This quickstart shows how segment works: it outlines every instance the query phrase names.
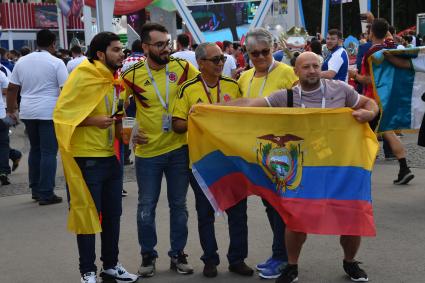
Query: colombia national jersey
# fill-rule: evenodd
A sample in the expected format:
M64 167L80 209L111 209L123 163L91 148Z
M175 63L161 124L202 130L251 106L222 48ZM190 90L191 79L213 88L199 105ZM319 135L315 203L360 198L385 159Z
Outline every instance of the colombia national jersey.
M146 67L147 60L135 64L121 75L125 83L128 95L133 94L135 98L137 108L136 117L139 128L144 131L148 139L148 143L144 145L136 145L135 156L147 158L161 155L176 149L187 143L186 138L186 134L178 134L172 131L164 132L162 125L163 116L167 113L158 97L153 83ZM168 66L169 96L168 114L172 115L174 109L179 89L186 81L195 77L199 72L195 67L185 60L171 57ZM166 101L166 66L160 70L150 70L164 102Z

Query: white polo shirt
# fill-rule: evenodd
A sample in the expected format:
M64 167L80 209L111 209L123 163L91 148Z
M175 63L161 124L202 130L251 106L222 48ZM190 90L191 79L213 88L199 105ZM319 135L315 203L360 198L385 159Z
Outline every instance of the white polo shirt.
M52 116L61 87L63 86L68 76L68 71L63 61L55 57L45 50L38 52L34 52L23 57L17 62L13 70L10 80L11 83L21 86L20 119L26 119L52 120Z
M7 89L8 87L9 81L5 74L4 73L0 71L0 89L1 93L0 102L0 119L2 119L6 117L6 113L5 108L6 108L3 96L3 89Z
M183 51L179 51L172 54L171 56L175 58L185 59L198 69L199 69L196 59L195 53L194 51L186 50L181 50Z
M224 56L227 58L225 64L224 64L222 73L223 75L228 77L232 77L232 70L234 70L237 68L236 61L232 55L229 55L225 53Z
M83 55L76 57L72 59L68 62L66 66L69 74L70 73L80 64L80 63L84 61L87 57Z

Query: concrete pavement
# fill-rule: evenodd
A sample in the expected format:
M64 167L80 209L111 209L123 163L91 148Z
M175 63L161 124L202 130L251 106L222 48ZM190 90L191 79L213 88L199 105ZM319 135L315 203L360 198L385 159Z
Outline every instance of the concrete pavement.
M31 195L27 193L26 168L24 163L12 177L13 184L8 194L3 193L0 201L0 283L79 282L78 257L75 236L66 231L67 203L41 207L31 200ZM410 282L425 282L425 232L425 169L419 168L413 169L416 177L409 186L396 186L391 184L397 172L397 165L393 162L377 161L373 176L373 193L375 217L378 234L376 238L364 238L358 259L364 263L362 267L367 271L371 282L387 283ZM190 189L188 196L189 220L189 237L186 251L189 255L188 261L195 267L195 274L186 276L177 274L169 270L169 260L167 254L169 246L169 216L164 182L163 189L157 211L158 248L157 275L152 278L139 280L153 283L160 282L259 282L259 276L244 278L227 272L226 250L228 245L228 230L225 218L216 218L216 231L222 263L219 267L219 276L215 279L206 279L201 275L203 264L199 259L201 252L197 230L197 225L193 194ZM324 282L349 282L342 269L342 253L337 236L323 236L311 235L308 240L301 255L299 282L317 283ZM130 166L126 170L126 180L125 187L130 193L124 200L120 245L120 260L129 271L136 272L140 263L139 248L137 240L136 223L137 188L132 176L134 167ZM249 256L246 261L251 267L269 257L271 252L271 233L262 204L258 197L250 197L249 202ZM60 177L62 173L58 172L59 177L57 194L66 197ZM25 144L20 137L14 144L25 150ZM0 187L1 192L9 189L6 187ZM421 160L423 156L416 157ZM99 270L101 265L98 261Z

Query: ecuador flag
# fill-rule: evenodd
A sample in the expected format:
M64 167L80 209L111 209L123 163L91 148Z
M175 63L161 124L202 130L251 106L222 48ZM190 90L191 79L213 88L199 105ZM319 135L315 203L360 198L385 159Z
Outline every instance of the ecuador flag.
M378 132L407 129L419 129L425 112L425 103L422 98L425 92L425 73L409 70L397 68L383 58L383 49L369 57L369 65L371 69L370 73L373 74L374 95L380 107L382 115L379 126ZM387 50L395 55L407 58L413 58L425 56L425 48L410 48L412 49Z
M189 118L189 146L192 169L197 180L215 210L219 212L231 207L249 195L258 195L267 200L280 214L289 229L301 232L323 234L375 236L376 232L374 223L371 196L371 172L378 149L378 143L375 135L367 124L360 124L351 116L352 110L347 108L333 109L261 108L251 108L197 105Z

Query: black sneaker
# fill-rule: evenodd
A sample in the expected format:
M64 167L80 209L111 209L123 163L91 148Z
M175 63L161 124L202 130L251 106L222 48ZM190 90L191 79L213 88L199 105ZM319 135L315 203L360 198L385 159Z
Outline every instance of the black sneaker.
M188 263L186 258L188 257L187 255L182 252L181 252L176 256L171 257L170 265L170 269L176 271L181 274L192 274L194 270L193 271L193 267L189 264Z
M401 171L400 171L398 175L398 179L393 181L394 184L399 185L404 185L409 183L414 177L414 176L410 169L405 170Z
M143 254L142 257L142 263L139 268L138 271L139 276L144 277L150 277L154 276L156 268L155 269L156 258L150 254Z
M8 174L3 174L5 173L1 174L0 175L0 179L1 185L9 185L11 184L9 179L7 175Z
M122 192L122 197L124 197L128 196L128 192L127 191L123 189Z
M204 276L208 278L212 278L217 276L217 268L215 263L211 261L207 261L204 266L203 273Z
M12 167L12 169L11 169L13 173L18 167L21 159L21 156L20 158L13 160Z
M288 264L287 264L285 268L281 271L281 275L277 278L275 282L278 283L290 283L297 282L298 280L298 265Z
M350 277L352 281L357 282L366 282L368 281L368 277L365 271L359 267L360 262L355 261L353 262L348 262L344 260L343 262L343 266L344 270L349 277Z
M236 273L243 276L252 276L254 272L254 270L247 265L246 264L244 261L238 263L232 264L229 265L229 271L232 272Z
M60 203L62 202L62 198L54 194L53 196L48 199L39 199L39 205L48 205Z

